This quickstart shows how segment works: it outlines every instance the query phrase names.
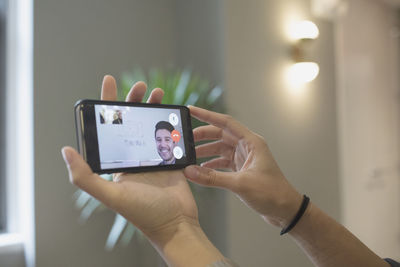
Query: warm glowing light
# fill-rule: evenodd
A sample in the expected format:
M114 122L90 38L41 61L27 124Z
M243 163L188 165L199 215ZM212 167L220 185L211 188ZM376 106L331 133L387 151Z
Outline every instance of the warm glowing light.
M289 69L287 74L289 83L293 85L299 85L310 82L316 78L319 72L319 65L313 62L298 62L300 63L293 64Z
M295 40L304 39L315 39L318 37L319 33L318 27L312 22L307 20L303 20L303 21L294 22L290 27L289 32L290 37Z

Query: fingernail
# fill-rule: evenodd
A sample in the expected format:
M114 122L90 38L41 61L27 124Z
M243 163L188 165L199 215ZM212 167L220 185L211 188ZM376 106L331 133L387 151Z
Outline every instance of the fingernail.
M64 160L67 165L69 166L72 158L71 159L71 155L69 151L64 147L65 148L62 148L61 152Z
M203 167L195 165L190 165L192 166L187 167L188 171L187 173L190 178L195 178L199 179L202 175L209 175L210 169Z
M196 165L192 165L190 166L189 166L185 168L184 173L185 173L187 177L193 178L197 178L198 177L200 173L199 169L200 167Z

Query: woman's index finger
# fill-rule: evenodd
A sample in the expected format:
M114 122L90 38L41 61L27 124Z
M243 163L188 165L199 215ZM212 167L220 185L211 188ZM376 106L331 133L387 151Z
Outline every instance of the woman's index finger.
M228 115L215 112L193 106L188 106L190 110L191 115L199 120L210 124L216 126L229 132L233 135L240 139L245 136L248 136L250 132L247 128L237 121Z

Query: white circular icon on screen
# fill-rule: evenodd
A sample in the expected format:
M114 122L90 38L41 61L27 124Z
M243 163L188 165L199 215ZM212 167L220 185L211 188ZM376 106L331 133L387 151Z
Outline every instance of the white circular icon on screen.
M174 126L178 125L179 121L179 120L178 116L174 113L171 113L169 116L169 122Z
M176 146L173 150L174 157L177 159L181 159L183 156L183 152L181 148L177 146L177 148Z

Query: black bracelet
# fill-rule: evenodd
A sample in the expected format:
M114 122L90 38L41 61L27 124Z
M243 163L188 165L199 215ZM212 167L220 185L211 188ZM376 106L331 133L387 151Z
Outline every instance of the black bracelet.
M298 222L305 212L310 200L306 195L303 195L303 200L301 204L300 208L297 213L293 219L289 224L289 225L281 230L280 235L282 235L288 233Z

